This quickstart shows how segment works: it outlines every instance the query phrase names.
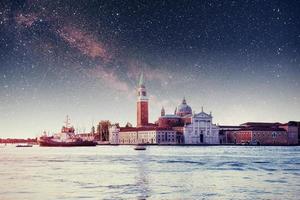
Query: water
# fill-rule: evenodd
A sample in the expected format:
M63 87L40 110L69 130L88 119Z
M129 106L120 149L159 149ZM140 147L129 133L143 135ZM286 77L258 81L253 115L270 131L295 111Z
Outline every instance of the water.
M232 146L197 147L149 146L146 151L134 151L132 146L107 146L64 148L49 148L36 146L31 148L16 148L12 145L0 149L0 199L6 200L31 199L145 199L299 199L300 193L300 147L244 147Z

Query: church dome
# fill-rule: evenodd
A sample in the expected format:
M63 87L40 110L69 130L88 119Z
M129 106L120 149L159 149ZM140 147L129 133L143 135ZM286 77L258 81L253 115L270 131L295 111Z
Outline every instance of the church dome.
M190 106L188 105L187 104L185 98L183 98L183 100L181 104L177 107L176 111L176 115L181 116L185 116L189 114L192 114L192 110Z

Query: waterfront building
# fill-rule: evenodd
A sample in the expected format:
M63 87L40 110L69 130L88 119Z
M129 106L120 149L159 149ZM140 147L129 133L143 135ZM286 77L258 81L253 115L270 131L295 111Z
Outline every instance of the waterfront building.
M249 127L246 127L234 132L234 139L236 144L247 144L268 145L286 145L288 144L288 140L287 133L284 129L280 128L275 128Z
M103 120L101 121L100 121L97 127L97 135L96 139L102 142L109 141L109 129L111 126L111 124L109 120Z
M220 144L232 144L237 143L234 140L234 139L233 135L234 136L233 132L239 130L243 127L242 126L226 125L220 125L218 126L219 128L219 136Z
M118 125L119 124L115 124L109 127L109 140L110 144L119 144L119 135L120 129Z
M297 124L292 122L287 123L283 124L276 122L277 123L254 122L246 122L248 123L241 124L239 128L236 130L227 131L226 134L227 142L235 144L247 144L270 145L293 145L298 144L297 137L298 139L298 131Z
M212 118L213 118L211 113L209 114L205 113L202 108L202 110L200 113L192 115L191 119L191 123L183 127L184 139L185 144L218 144L220 143L219 138L219 127L212 123Z
M187 103L184 97L182 101L175 109L174 114L166 114L164 107L162 107L160 116L155 123L149 123L149 116L147 91L145 86L143 73L141 75L139 81L137 92L137 126L133 127L129 122L125 127L114 126L110 126L109 120L99 124L97 131L101 140L106 142L108 139L111 144L137 144L141 143L146 144L229 144L251 144L274 145L293 145L298 144L299 134L299 122L289 122L285 124L279 123L270 123L250 122L242 124L239 126L218 126L212 123L212 113L208 114L203 111L197 114L193 114L192 108Z
M279 127L284 129L287 132L288 136L287 134L288 140L288 144L293 145L294 145L299 143L298 139L299 135L299 124L300 124L299 122L291 121L290 122L283 124L282 123Z
M177 144L181 142L177 139L178 138L177 133L175 130L166 128L158 127L123 127L119 129L118 129L114 127L110 129L111 141L112 144Z

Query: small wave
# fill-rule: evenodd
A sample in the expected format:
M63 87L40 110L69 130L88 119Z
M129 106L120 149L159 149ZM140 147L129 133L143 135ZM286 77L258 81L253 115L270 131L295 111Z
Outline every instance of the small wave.
M243 177L243 179L250 180L251 178L247 176L248 177Z
M26 191L18 191L15 193L22 194L32 194L34 192Z
M46 160L44 161L51 162L68 162L70 160Z
M104 186L110 189L117 189L127 187L133 187L134 186L135 187L137 185L133 184L125 184L121 185L112 185Z
M95 197L92 196L76 196L76 198L81 199L90 199Z
M218 162L216 166L218 166L216 167L223 166L238 167L244 167L246 164L239 162L220 162L219 164Z
M253 161L252 163L263 164L267 164L271 162L266 161Z
M261 167L261 169L268 171L277 171L277 169L271 168L267 168Z
M88 189L92 189L101 188L105 186L97 185L89 185L88 183L88 185L81 183L80 182L81 188Z
M196 164L203 165L206 163L197 161L191 161L177 160L168 160L164 161L157 161L160 163L176 163L191 164Z
M285 180L264 180L265 182L274 183L287 183L287 181Z
M282 170L287 171L299 171L300 173L300 169L289 168L285 168Z
M244 171L245 169L244 168L232 167L227 168L223 167L215 167L217 168L211 167L213 168L208 168L208 170L224 171L232 170L235 171Z

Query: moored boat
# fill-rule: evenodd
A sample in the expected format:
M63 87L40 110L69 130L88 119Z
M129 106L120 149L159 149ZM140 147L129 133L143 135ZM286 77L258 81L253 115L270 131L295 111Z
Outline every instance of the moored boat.
M66 125L62 127L61 132L59 133L54 134L51 136L47 136L47 135L44 131L44 135L39 138L38 141L39 145L43 147L67 147L86 146L95 146L98 144L94 141L86 140L84 140L77 135L75 134L75 130L73 126L70 126L69 119L69 118L67 115Z
M146 147L143 145L139 144L135 146L134 149L135 150L146 150Z
M20 144L16 145L16 147L32 147L34 145L28 144Z
M71 141L55 141L48 138L46 139L40 139L39 141L39 145L45 147L67 147L84 146L96 146L97 144L96 142L92 141L86 141L78 139L79 140Z

